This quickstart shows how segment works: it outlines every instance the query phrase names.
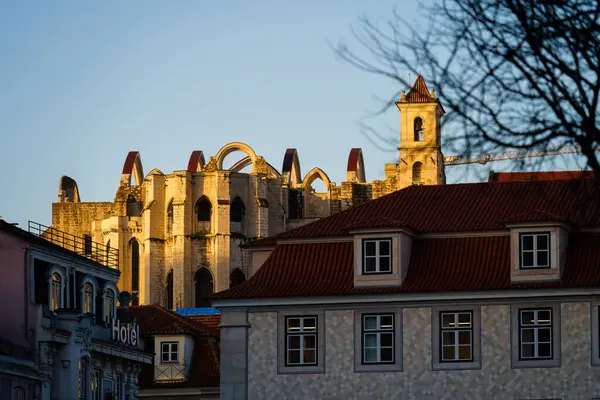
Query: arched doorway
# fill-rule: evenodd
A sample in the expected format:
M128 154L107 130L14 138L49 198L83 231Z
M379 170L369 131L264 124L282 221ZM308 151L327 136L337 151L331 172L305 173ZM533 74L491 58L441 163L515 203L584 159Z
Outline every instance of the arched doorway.
M207 268L203 267L196 272L194 276L195 294L195 307L197 308L210 307L210 302L208 299L213 293L213 278L211 272Z

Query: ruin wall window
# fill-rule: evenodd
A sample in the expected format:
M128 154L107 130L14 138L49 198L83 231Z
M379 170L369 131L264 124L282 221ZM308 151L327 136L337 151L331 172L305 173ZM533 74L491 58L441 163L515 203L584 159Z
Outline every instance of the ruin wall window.
M212 205L210 201L206 196L202 196L196 203L195 208L196 218L198 222L210 222L212 213Z

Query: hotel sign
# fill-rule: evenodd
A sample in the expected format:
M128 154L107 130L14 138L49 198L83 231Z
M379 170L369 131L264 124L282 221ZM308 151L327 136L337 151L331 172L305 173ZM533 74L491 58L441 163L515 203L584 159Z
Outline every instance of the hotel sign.
M113 318L112 323L112 340L117 341L123 344L133 346L137 346L139 342L139 325L135 323L130 323L121 325L119 320Z

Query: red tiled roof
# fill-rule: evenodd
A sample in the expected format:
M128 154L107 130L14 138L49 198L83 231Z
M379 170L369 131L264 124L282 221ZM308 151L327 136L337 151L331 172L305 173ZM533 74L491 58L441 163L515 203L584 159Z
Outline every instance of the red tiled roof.
M129 307L135 316L140 327L140 335L147 337L155 335L182 334L186 334L194 336L208 336L219 337L219 331L213 327L181 316L158 305L146 305L142 306L135 306Z
M512 284L510 276L510 236L425 239L414 239L412 247L410 265L405 281L400 287L374 288L355 288L353 270L353 242L280 244L255 275L245 283L215 295L216 298L242 298L308 296L325 296L370 293L395 293L440 292L537 288L551 288L596 287L600 285L600 234L573 234L570 239L562 282L542 283Z
M219 326L221 317L217 314L211 314L209 315L191 315L187 317L195 322L199 323L205 326L209 326L214 328L218 330L220 330Z
M188 380L177 382L154 382L154 365L148 365L144 366L140 375L139 382L141 389L163 389L199 387L219 387L220 383L220 354L219 343L214 340L206 338L196 338L193 351L191 365Z
M574 225L583 226L600 226L600 193L593 180L561 180L555 181L492 183L478 183L447 185L412 186L286 232L268 239L275 241L280 239L346 236L350 229L365 228L383 228L385 219L392 221L390 227L396 227L399 223L417 232L448 232L483 231L505 229L505 220L517 215L535 212L558 216L562 216Z
M593 179L594 175L593 171L554 171L532 172L494 172L492 171L489 176L489 182L509 182L532 181L564 180L579 179Z
M419 75L416 80L406 97L408 102L417 103L424 103L431 102L432 100L431 94L428 89L424 79L422 75Z

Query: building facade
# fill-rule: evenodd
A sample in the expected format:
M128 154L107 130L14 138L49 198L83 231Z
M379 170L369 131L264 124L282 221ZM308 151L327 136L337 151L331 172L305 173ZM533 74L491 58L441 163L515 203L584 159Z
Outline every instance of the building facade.
M208 306L208 296L245 280L255 272L249 261L248 253L239 246L256 239L271 236L336 213L413 184L437 185L445 183L444 163L441 151L440 120L445 111L420 75L409 93L402 95L397 105L400 112L401 142L399 163L385 165L385 180L367 182L361 148L350 150L345 181L338 185L331 181L323 170L315 167L302 177L298 154L295 149L286 149L281 171L277 170L245 143L228 143L206 162L202 151L193 151L186 169L166 174L155 168L144 177L140 154L134 151L129 153L125 162L114 202L82 202L76 181L68 177L61 177L58 199L52 206L52 227L118 249L118 267L122 273L119 283L120 289L130 291L134 296L134 304L161 304L167 308ZM237 150L248 155L227 169L223 167L225 158ZM327 190L322 193L315 192L311 185L317 179L322 180Z
M215 295L214 305L221 310L221 399L392 399L590 399L600 397L600 301L600 205L597 186L589 179L468 184L437 186L413 186L269 239L272 248L256 243L255 252L270 254L252 280Z
M5 386L10 385L11 395L3 398L16 400L27 399L62 400L85 399L137 399L138 377L142 365L151 362L151 355L144 352L135 323L130 317L127 307L130 296L125 292L119 293L117 286L119 271L98 262L107 256L106 249L93 249L94 243L77 239L53 229L54 240L70 241L73 249L79 249L80 253L59 246L44 238L45 232L36 224L30 223L30 233L0 219L0 266L3 278L0 282L0 301L3 305L0 314L0 338L15 348L25 349L26 357L21 357L20 369L12 368L19 380L0 372L2 383L1 394L6 395Z

